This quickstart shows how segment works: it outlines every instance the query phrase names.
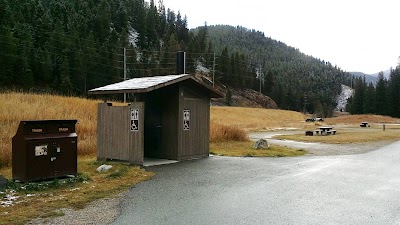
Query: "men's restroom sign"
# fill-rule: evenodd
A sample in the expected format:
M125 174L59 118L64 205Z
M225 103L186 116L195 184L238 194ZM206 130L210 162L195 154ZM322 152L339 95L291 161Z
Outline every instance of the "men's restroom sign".
M139 110L137 109L131 109L131 113L130 126L130 131L138 131L139 129L138 130L139 120Z
M190 110L183 110L183 130L190 130Z

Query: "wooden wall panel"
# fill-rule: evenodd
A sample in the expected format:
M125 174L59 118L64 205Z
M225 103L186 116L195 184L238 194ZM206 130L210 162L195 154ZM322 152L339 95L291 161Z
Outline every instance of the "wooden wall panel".
M192 93L186 88L182 88L181 91L180 102L180 114L179 116L180 124L178 133L179 137L179 144L178 159L181 160L196 158L201 157L207 157L209 154L209 120L210 116L209 99L206 97L200 98L196 96ZM183 110L190 110L190 130L183 130Z
M101 103L98 105L97 150L97 158L100 160L110 159L128 161L133 164L143 165L143 144L144 104L142 103L133 103L129 106L116 106L118 107L111 106L106 103ZM139 131L134 132L130 131L130 111L133 107L139 109Z
M139 165L143 165L144 151L144 119L145 115L144 106L145 103L141 102L136 102L131 104L129 108L128 106L129 112L133 109L138 109L139 111L139 131L129 131L129 149L130 149L128 157L128 161L132 164Z

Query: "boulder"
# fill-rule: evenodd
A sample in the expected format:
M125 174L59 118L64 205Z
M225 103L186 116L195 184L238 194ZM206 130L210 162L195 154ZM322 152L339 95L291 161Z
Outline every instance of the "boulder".
M111 165L106 165L104 164L100 166L95 170L98 172L105 172L109 171L112 167Z
M260 139L256 141L253 147L253 148L258 150L259 149L267 149L269 148L269 144L268 144L267 140L263 139Z

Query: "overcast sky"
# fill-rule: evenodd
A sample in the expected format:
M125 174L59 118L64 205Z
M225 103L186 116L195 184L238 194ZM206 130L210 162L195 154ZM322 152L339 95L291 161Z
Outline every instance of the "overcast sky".
M400 0L281 0L163 0L165 7L187 16L189 28L194 28L205 24L212 25L222 24L235 26L239 25L251 29L262 31L266 36L283 42L290 46L297 48L304 53L329 62L349 72L357 71L369 74L386 70L397 65L400 54Z

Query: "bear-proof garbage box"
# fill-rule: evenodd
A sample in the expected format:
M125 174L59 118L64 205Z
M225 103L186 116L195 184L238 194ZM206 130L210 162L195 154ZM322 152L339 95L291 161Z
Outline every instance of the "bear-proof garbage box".
M77 135L75 131L75 126L78 120L38 120L36 121L21 121L16 134L12 139L12 172L13 180L23 182L61 177L72 175L77 176Z

